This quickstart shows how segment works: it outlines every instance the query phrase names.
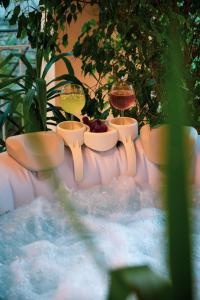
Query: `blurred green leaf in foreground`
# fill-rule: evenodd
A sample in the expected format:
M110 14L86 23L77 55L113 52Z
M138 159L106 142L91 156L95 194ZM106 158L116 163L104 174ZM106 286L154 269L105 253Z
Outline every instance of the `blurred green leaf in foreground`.
M189 221L189 198L187 176L187 171L189 166L186 160L186 149L184 124L186 124L186 94L183 88L181 78L184 78L183 58L181 54L181 49L180 36L175 18L171 15L171 22L168 39L168 46L166 52L166 64L167 68L165 89L168 106L168 113L169 131L167 135L168 145L167 157L168 161L166 183L166 207L168 218L169 259L170 278L171 284L164 279L157 275L147 267L143 266L131 267L123 268L111 271L110 289L108 297L109 300L120 300L127 299L128 295L136 294L138 299L145 300L162 300L166 299L181 300L193 300L193 288L191 258L190 226Z

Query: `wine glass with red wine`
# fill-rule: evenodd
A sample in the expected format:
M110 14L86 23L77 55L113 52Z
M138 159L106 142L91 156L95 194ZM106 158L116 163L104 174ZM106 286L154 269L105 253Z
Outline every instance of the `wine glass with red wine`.
M109 95L110 104L116 109L120 110L121 114L119 115L124 116L124 110L128 109L136 105L136 99L135 92L133 86L129 83L121 79L119 80L113 84Z

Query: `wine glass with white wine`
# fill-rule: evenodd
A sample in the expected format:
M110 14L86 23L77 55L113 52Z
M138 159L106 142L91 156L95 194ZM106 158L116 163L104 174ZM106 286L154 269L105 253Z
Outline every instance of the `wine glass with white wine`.
M81 111L85 104L85 94L83 89L81 85L70 83L65 85L64 85L61 91L60 100L60 104L63 110L68 113L72 114L72 121L74 115L77 116L77 115L80 116Z

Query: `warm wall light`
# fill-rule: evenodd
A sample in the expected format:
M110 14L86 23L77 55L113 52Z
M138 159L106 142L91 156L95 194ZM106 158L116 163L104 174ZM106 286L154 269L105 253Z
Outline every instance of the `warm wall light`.
M65 52L72 51L74 44L81 33L81 29L84 24L88 21L92 19L98 20L99 13L99 9L98 5L86 5L82 12L78 17L77 21L70 24L70 26L66 25L66 28L64 34L60 29L59 35L60 33L60 39L66 32L68 35L68 44L66 48L65 48L61 46L62 53L63 52ZM96 80L90 76L88 75L83 77L83 73L81 68L82 64L81 60L72 56L73 57L68 57L71 62L75 72L76 77L82 82L87 84L87 85L91 87L95 86L96 82ZM65 66L63 62L61 61L55 63L55 76L59 76L63 74L63 70L65 70ZM59 99L56 99L57 104L59 105Z

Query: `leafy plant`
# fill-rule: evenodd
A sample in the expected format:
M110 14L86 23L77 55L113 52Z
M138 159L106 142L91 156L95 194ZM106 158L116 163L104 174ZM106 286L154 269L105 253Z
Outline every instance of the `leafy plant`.
M169 163L167 167L167 186L166 193L168 216L169 246L169 256L171 276L173 284L173 299L193 299L193 280L191 247L190 226L189 210L190 208L190 201L188 185L189 185L187 173L189 169L189 163L187 160L187 147L184 128L183 126L187 120L187 96L181 84L184 77L184 62L181 50L181 39L178 30L177 20L176 22L171 15L171 21L169 41L170 54L166 57L171 64L166 73L166 94L168 102L168 110L170 129L168 135L168 140L169 144L168 151L168 159Z
M189 123L197 128L200 128L200 107L199 88L200 58L198 49L200 45L199 31L200 19L199 20L200 10L199 1L163 1L127 0L123 1L117 0L106 0L99 3L100 15L98 23L93 20L88 22L83 26L82 31L74 47L74 55L81 58L83 64L82 67L84 74L95 76L100 87L96 99L96 107L101 110L102 102L108 100L107 94L114 80L123 77L134 84L138 101L138 107L131 110L127 110L125 114L136 118L142 124L144 119L153 125L165 121L167 117L166 104L166 96L164 92L164 75L168 67L165 63L165 53L168 46L166 35L170 22L168 11L171 10L174 18L178 21L182 39L181 50L183 54L187 75L182 83L188 96L188 105ZM115 117L120 113L112 108L112 112ZM107 79L106 86L104 82L106 77Z
M110 289L108 297L109 300L125 300L130 294L136 294L138 299L145 300L159 300L170 299L174 300L183 299L191 300L194 299L193 290L193 280L191 246L190 233L190 217L189 215L190 201L188 189L187 171L189 166L186 157L187 146L185 142L184 125L187 118L187 98L184 90L182 86L182 80L185 76L184 67L184 62L181 50L181 41L178 23L173 17L173 13L169 13L169 18L171 22L168 35L166 36L169 50L165 57L165 63L168 67L165 77L165 91L167 102L167 106L169 127L169 131L167 135L168 145L167 158L168 158L165 196L168 219L168 234L169 242L168 257L169 255L170 282L154 273L147 266L127 267L111 271L110 274L111 279L110 284Z
M22 61L26 70L25 75L17 77L11 74L0 74L0 96L3 101L0 112L0 129L6 121L6 128L10 127L12 131L7 134L12 134L35 131L46 130L49 125L53 125L70 117L68 114L64 115L59 108L51 104L50 100L59 96L62 86L68 82L81 83L74 75L73 69L67 57L72 54L68 53L56 54L56 52L60 52L60 42L65 46L67 45L67 34L64 35L62 41L59 42L58 28L64 31L66 22L70 24L72 20L76 20L78 15L82 10L85 5L92 4L96 1L92 1L85 4L80 1L58 1L40 0L35 7L27 1L15 1L15 5L13 9L9 5L12 1L7 0L5 1L0 0L0 5L3 5L7 12L6 17L11 25L17 24L18 29L17 36L19 39L27 36L31 47L36 49L35 54L35 59L36 65L34 68L25 54L10 54L0 64L1 71L15 56ZM51 83L55 82L55 86L50 88L50 83L46 83L46 76L51 66L61 58L64 62L67 69L66 73L52 80ZM44 59L48 62L46 66L42 72L42 63ZM6 144L2 140L2 150ZM51 112L52 116L46 114Z
M24 54L14 54L14 56L18 56L22 61L26 67L26 75L18 77L0 74L1 80L0 85L1 95L1 99L5 99L7 101L1 106L6 106L10 100L9 109L16 102L22 106L22 111L21 116L24 123L23 132L47 130L47 124L56 125L57 122L62 121L66 119L60 111L59 109L52 105L49 101L59 96L63 85L70 82L73 82L81 84L74 75L74 71L67 57L72 53L63 53L52 57L46 65L43 71L41 71L42 53L38 52L36 63L37 68L33 68ZM49 83L46 82L46 75L53 64L60 59L64 61L67 70L66 74L55 78ZM2 111L1 119L2 123L12 111L8 110ZM46 113L52 111L54 117L48 117ZM12 113L16 113L16 106L13 106ZM50 87L51 82L56 82L54 86ZM15 88L14 92L10 87L13 84ZM12 53L8 58L12 60L13 55ZM16 95L21 96L16 101ZM8 61L7 57L6 62Z
M139 115L137 110L126 113L138 116L142 122L144 116L152 123L158 122L160 115L158 111L159 105L167 110L168 120L170 124L169 139L169 161L167 173L167 191L166 200L168 212L171 284L146 267L130 267L111 271L111 279L109 299L125 299L132 293L136 293L139 299L193 299L192 286L191 251L189 233L188 198L185 157L184 137L182 125L187 122L185 118L185 105L187 93L190 97L188 101L193 105L199 86L196 72L199 68L197 52L195 58L190 53L186 56L184 42L179 43L176 24L172 27L171 42L167 39L166 31L172 19L176 19L181 26L180 32L187 44L193 47L194 43L198 43L198 37L190 45L191 40L187 41L189 31L184 33L184 29L188 26L195 29L198 24L196 17L197 11L197 2L173 2L172 15L165 14L168 9L169 4L159 0L154 7L150 1L130 1L110 1L100 2L100 27L94 29L95 22L87 23L79 40L74 49L77 56L81 55L83 59L83 67L85 74L90 73L94 76L97 70L99 74L99 79L106 75L110 76L109 82L96 91L95 102L91 103L90 99L87 95L87 102L83 111L90 116L101 114L104 107L104 99L113 79L127 74L130 81L135 80L135 85L140 107ZM3 99L7 100L6 109L2 114L0 122L4 122L9 115L14 99L13 94L9 89L10 84L15 84L18 88L15 94L23 96L23 110L28 115L33 114L34 126L38 126L36 130L40 128L46 129L46 111L51 108L55 118L64 118L58 109L51 105L48 100L59 95L63 82L76 81L67 59L66 61L69 73L56 79L57 85L52 89L46 84L45 77L50 65L55 62L55 57L50 59L45 70L41 73L41 63L43 55L38 47L37 58L37 66L35 70L28 64L24 56L23 60L27 68L27 74L20 78L2 77L1 87L4 91ZM191 66L191 59L195 59L195 72L191 71L186 80L182 67L182 54L184 54L186 69ZM165 75L167 68L168 72L166 89L164 89ZM156 99L150 96L152 90L156 90ZM165 57L167 48L169 52L167 63ZM27 118L25 128L29 125L29 118ZM89 49L91 43L97 46ZM9 0L3 0L4 6ZM194 76L192 82L190 74ZM118 113L113 110L114 116Z
M110 274L111 280L110 285L110 289L108 297L108 300L118 300L127 299L127 297L133 294L137 295L138 298L144 300L167 300L171 299L171 284L168 280L163 278L154 272L147 266L137 266L135 267L126 267L111 271Z
M28 1L22 4L23 1L17 1L14 10L9 9L10 0L0 2L7 10L7 17L11 24L18 24L18 31L17 35L20 39L27 35L32 48L43 49L43 56L47 61L50 55L60 51L60 44L67 45L68 37L66 32L61 41L58 35L58 28L65 31L65 24L76 20L78 16L87 5L99 4L100 14L99 22L91 20L84 25L80 36L74 48L74 55L82 58L84 75L89 74L95 77L97 84L95 88L87 90L87 100L82 113L95 118L107 118L111 109L113 115L117 116L120 112L109 106L108 95L113 80L123 76L134 84L138 101L138 106L126 111L125 114L136 118L141 125L145 119L153 125L166 121L166 96L163 89L165 68L164 57L167 46L166 33L170 21L167 13L170 8L173 12L174 17L178 20L183 41L181 46L188 75L183 83L185 91L188 95L189 115L188 122L198 129L200 124L199 89L200 85L198 76L200 61L198 49L200 40L198 34L200 22L199 17L200 8L197 1L173 1L168 4L164 1L128 1L110 0L100 1L96 0L86 1L58 1L40 0L36 6L31 6ZM105 85L105 78L109 79Z
M18 31L17 32L17 36L19 39L27 36L30 44L33 49L43 49L43 54L45 59L48 60L50 55L51 56L55 54L60 51L60 44L62 44L66 47L68 40L68 35L66 32L63 36L60 41L58 29L61 29L63 32L66 28L66 24L70 25L72 21L76 21L79 14L81 13L85 6L94 4L98 1L91 0L87 1L73 1L69 0L65 1L55 0L39 0L38 2L34 2L18 0L14 1L14 7L13 9L9 6L12 2L12 0L0 0L0 4L7 10L6 18L8 18L11 25L17 24Z
M169 124L168 141L169 139L168 152L167 183L166 202L168 218L170 277L170 281L153 272L148 266L126 267L110 271L110 288L108 296L108 300L123 300L133 294L137 295L138 299L145 300L152 300L185 299L190 300L194 299L193 295L192 286L191 249L190 241L189 210L188 212L189 205L187 179L187 166L185 160L185 150L183 126L186 118L186 94L184 97L184 90L181 83L184 76L183 66L183 62L180 45L179 35L177 31L177 24L172 21L170 38L167 39L170 51L167 54L165 61L169 66L167 76L165 73L165 92L167 100L168 118ZM73 211L68 204L66 195L64 193L59 195L63 207L72 219L73 217ZM85 228L75 216L74 224L76 229L83 237L85 233ZM53 179L57 182L57 177ZM92 247L92 252L96 250Z

